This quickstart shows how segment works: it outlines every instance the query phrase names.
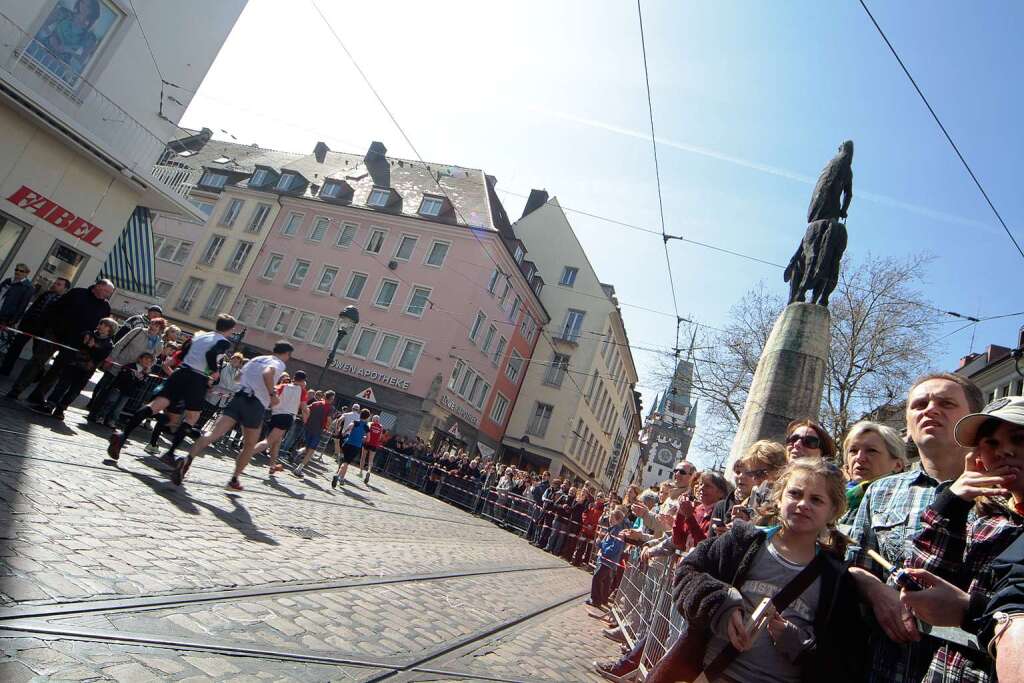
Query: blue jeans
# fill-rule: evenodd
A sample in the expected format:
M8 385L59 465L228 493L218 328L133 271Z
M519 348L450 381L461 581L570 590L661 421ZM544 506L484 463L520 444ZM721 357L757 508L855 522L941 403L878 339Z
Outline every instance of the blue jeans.
M131 393L122 393L121 389L114 388L110 388L102 398L100 405L94 407L91 413L97 421L116 420L131 397Z

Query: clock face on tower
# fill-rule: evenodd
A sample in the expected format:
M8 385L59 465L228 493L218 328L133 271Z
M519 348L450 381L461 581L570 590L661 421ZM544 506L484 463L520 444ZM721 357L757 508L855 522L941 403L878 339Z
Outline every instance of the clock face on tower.
M657 464L665 466L672 466L675 458L675 452L669 448L665 447L660 447L655 454L655 460Z

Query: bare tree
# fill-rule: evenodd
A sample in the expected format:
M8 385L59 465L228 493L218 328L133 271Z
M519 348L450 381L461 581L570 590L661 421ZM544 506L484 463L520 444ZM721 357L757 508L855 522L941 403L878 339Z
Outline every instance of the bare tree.
M925 369L934 349L938 319L937 311L924 299L920 289L931 257L920 253L902 259L868 255L859 261L845 260L838 286L830 302L832 336L819 421L838 439L864 414L903 395L914 377ZM781 292L775 294L762 281L733 306L723 330L698 329L693 357L695 368L692 393L704 406L698 426L697 445L716 461L725 459L729 451L759 359L775 321L786 304ZM665 377L670 377L676 359L666 358Z

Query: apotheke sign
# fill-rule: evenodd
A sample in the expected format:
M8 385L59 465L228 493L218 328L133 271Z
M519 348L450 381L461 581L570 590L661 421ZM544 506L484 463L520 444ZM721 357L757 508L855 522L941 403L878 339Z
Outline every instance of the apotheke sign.
M352 363L336 360L332 364L333 368L343 373L371 381L384 386L391 386L407 391L411 387L410 382L400 377L392 375L370 368L366 368L354 365Z
M456 402L447 394L441 394L438 402L444 408L469 423L475 427L479 427L479 417L463 407Z

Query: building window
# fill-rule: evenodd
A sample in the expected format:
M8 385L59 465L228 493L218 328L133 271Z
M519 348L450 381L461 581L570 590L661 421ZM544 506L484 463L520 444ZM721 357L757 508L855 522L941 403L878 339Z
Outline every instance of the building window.
M293 212L289 216L281 231L284 236L289 237L293 237L297 232L305 215Z
M525 252L521 246L517 244L514 251L514 258L517 264L521 264L525 256Z
M503 424L506 416L509 404L508 399L499 392L496 394L495 399L490 412L490 419L494 422L500 425Z
M412 340L407 340L403 349L396 367L401 370L409 372L413 372L423 349L423 343Z
M474 343L476 343L477 338L483 325L486 320L486 315L482 312L478 312L469 333L469 340Z
M372 229L366 248L367 252L376 254L381 252L384 240L386 236L386 231L379 229Z
M458 394L464 398L468 397L477 376L470 368L463 375L462 380L457 391Z
M268 329L272 318L277 309L277 305L271 302L263 301L255 324L259 329Z
M377 336L377 331L372 329L363 329L360 334L357 342L352 352L352 355L361 358L366 358L370 351Z
M420 206L419 213L424 216L435 217L439 216L443 207L443 200L439 198L424 196Z
M374 188L371 192L367 201L368 205L373 207L384 208L388 206L390 202L391 196L390 190Z
M209 202L199 200L190 197L189 202L198 209L206 216L208 217L212 215L214 208L214 204Z
M393 302L396 293L398 288L398 282L390 280L382 280L375 299L374 305L383 308L389 308Z
M381 341L374 358L374 362L385 366L390 365L399 341L399 337L395 335L386 333L382 335Z
M181 311L186 313L190 312L197 296L203 285L204 281L198 278L190 277L180 295L177 303L176 308Z
M362 273L353 272L351 276L347 287L345 296L349 299L355 300L359 299L367 281L367 275Z
M316 293L330 294L331 292L338 273L338 268L329 266L325 266L322 271L318 282L315 288Z
M265 279L271 280L275 277L277 272L278 272L283 261L284 256L280 254L273 254L272 252L269 256L263 273L261 277Z
M270 174L269 170L263 169L257 169L252 175L248 183L249 187L260 187L266 183Z
M173 282L158 279L155 282L155 297L160 300L165 300L173 287Z
M294 329L292 335L295 339L304 340L308 337L314 321L315 319L315 315L308 312L300 312Z
M492 343L497 333L497 327L492 323L488 328L487 332L485 335L481 350L485 354L489 352Z
M287 334L287 331L294 313L294 309L282 307L278 312L276 321L273 327L273 332L277 334L283 335Z
M20 56L23 61L31 62L33 68L44 71L56 80L55 84L62 90L77 88L80 79L102 52L108 37L120 23L123 15L110 2L80 3L64 0L60 2L50 3L53 7Z
M398 247L394 255L394 259L402 261L407 261L410 259L418 239L414 236L404 235L401 239Z
M256 313L259 305L259 300L249 297L244 297L237 316L238 322L248 323L253 322L253 317Z
M461 360L457 360L453 368L448 385L449 390L454 390L458 382L460 376L465 366L464 362Z
M336 246L344 248L350 247L354 240L356 234L357 228L356 224L344 223L341 227L337 241Z
M327 217L317 217L314 221L313 225L308 236L308 240L314 242L322 242L326 234L330 221Z
M219 314L223 306L224 302L231 290L231 287L221 284L216 284L207 302L201 316L202 318L211 320L216 318Z
M553 410L553 406L538 402L535 407L527 426L526 431L529 434L541 437L545 436Z
M209 188L222 189L225 185L228 177L224 174L207 171L203 173L198 185Z
M511 289L511 284L508 278L503 283L501 293L498 298L498 303L499 307L503 310L505 309L505 303L507 299L508 294Z
M323 186L320 192L320 196L326 198L333 199L339 196L341 189L341 184L336 182L326 182Z
M581 333L582 324L586 312L570 308L567 312L565 321L560 335L562 339L573 342L577 342Z
M532 288L536 295L540 297L543 287L543 283L542 278L538 277L533 280Z
M557 387L561 387L563 381L568 368L570 357L564 354L554 353L551 363L547 369L543 380L545 384Z
M528 342L532 342L534 334L537 328L534 320L529 314L525 314L520 326L520 330L522 335Z
M405 313L417 317L422 317L429 302L429 297L432 290L428 288L420 287L414 287L405 311Z
M523 359L518 352L513 349L511 352L509 360L506 369L506 376L511 382L516 383L522 370Z
M233 226L244 204L244 200L237 198L232 198L227 208L221 217L220 221L220 225L231 228Z
M287 282L287 286L296 288L301 287L302 284L309 271L311 265L309 261L298 259L295 263L290 276Z
M329 337L334 326L335 320L331 318L321 317L315 332L313 336L312 343L319 346L323 346L326 344Z
M194 243L174 238L161 235L154 235L154 252L155 258L180 265L184 265L190 254Z
M472 385L466 398L471 405L477 406L481 399L481 396L487 385L481 376L476 375Z
M259 233L271 211L271 207L269 204L259 203L246 229L249 233Z
M441 267L444 262L450 246L448 242L435 241L432 244L425 263L429 266L436 267Z
M212 235L200 259L200 263L207 266L212 266L220 252L225 242L225 238L220 235Z
M242 271L248 256L254 246L252 242L243 241L239 241L235 251L227 267L227 271L238 273Z
M497 366L499 362L507 344L507 339L504 337L500 337L491 359L493 365Z
M496 290L497 284L499 278L502 274L500 270L495 269L492 273L488 282L487 290L490 294L494 294Z
M514 295L513 302L509 314L510 321L514 324L517 318L520 309L522 304L522 299L518 295Z
M563 269L559 284L568 287L573 287L578 273L578 268L566 266Z
M279 191L286 192L291 188L293 181L297 179L294 174L284 173L279 178L275 189Z

